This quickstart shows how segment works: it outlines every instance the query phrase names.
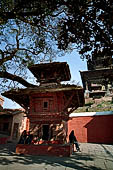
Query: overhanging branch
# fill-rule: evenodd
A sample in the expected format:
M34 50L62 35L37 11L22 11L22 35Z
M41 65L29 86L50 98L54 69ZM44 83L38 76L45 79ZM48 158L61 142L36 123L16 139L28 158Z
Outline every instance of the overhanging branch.
M15 81L21 84L26 87L34 87L37 85L34 85L28 82L21 77L20 77L16 75L10 74L12 73L4 72L0 72L0 78L5 78L10 80Z

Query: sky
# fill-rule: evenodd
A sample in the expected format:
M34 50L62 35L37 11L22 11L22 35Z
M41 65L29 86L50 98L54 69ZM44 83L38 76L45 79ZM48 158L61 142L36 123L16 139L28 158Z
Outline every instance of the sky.
M71 80L70 80L71 82L74 81L74 84L78 84L82 86L82 83L80 73L79 71L86 71L87 69L87 65L85 59L84 61L81 59L79 55L76 51L75 49L74 51L69 54L69 53L62 57L57 58L56 61L57 62L67 62L69 66L71 75ZM8 108L13 109L20 108L20 105L19 105L12 101L4 97L3 96L4 100L4 103L3 108Z

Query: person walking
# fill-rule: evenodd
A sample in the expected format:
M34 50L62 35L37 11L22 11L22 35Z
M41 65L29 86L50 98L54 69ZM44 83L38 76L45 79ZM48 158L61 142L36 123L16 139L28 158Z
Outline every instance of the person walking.
M69 142L73 144L75 144L76 150L77 151L81 152L80 151L80 150L78 142L74 134L74 130L72 130L69 136Z

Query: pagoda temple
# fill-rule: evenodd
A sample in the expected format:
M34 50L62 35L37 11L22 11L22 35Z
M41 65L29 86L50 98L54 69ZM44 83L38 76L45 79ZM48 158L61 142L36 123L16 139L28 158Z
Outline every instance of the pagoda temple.
M113 60L112 56L100 56L98 53L97 55L92 57L92 59L90 59L87 61L87 65L88 71L82 71L80 72L83 85L84 89L88 95L87 97L94 98L100 98L113 93L113 73Z
M3 93L2 95L13 100L25 108L26 112L27 120L27 125L26 130L32 134L35 139L35 143L31 145L26 145L18 144L16 150L17 153L43 155L70 156L71 152L70 151L70 146L67 142L68 125L67 125L69 118L69 114L74 110L84 105L84 92L82 87L76 85L64 84L60 83L63 81L69 81L71 77L70 72L69 65L65 62L55 62L51 63L37 64L29 67L29 69L35 77L40 84L36 86L29 88L13 90Z

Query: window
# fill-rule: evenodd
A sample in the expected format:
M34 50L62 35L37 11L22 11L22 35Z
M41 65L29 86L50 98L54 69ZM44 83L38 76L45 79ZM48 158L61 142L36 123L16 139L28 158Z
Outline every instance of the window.
M48 102L44 102L43 104L43 108L46 109L48 108Z

